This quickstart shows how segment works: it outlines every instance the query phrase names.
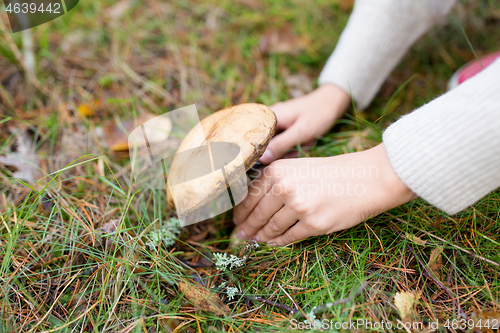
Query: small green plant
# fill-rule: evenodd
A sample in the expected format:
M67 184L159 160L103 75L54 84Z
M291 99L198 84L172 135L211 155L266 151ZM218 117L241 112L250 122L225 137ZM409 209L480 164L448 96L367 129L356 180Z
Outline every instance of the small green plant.
M156 250L156 248L162 244L166 247L169 247L175 244L175 241L181 231L181 222L178 218L172 217L167 220L162 222L158 230L151 231L145 236L148 240L145 244L152 250Z
M226 295L228 296L228 300L233 300L237 292L238 294L239 290L237 287L227 287L226 290ZM224 282L220 284L219 289L222 290L224 289L227 283L228 282Z
M238 268L244 265L248 257L251 252L259 247L258 242L252 242L254 243L249 243L245 245L246 254L241 258L235 255L231 254L228 257L227 253L213 253L212 256L213 259L217 268L222 271L226 271L226 269L232 270L234 268Z
M213 253L213 257L216 266L219 270L224 271L229 268L229 270L243 266L247 258L247 256L242 256L244 257L240 258L232 254L228 256L227 253Z

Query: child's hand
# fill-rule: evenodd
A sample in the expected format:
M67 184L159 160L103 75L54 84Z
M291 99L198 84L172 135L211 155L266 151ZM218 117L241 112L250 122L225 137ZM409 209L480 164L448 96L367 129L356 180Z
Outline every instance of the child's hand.
M335 121L341 117L347 108L350 102L350 97L344 90L332 84L325 84L308 94L297 98L275 104L270 107L275 113L277 117L277 130L284 130L283 132L275 136L271 141L264 154L260 159L261 163L268 164L281 157L288 151L299 143L305 144L328 132L334 124Z
M251 183L248 195L234 210L234 220L238 227L238 237L243 238L254 237L255 240L277 245L284 245L313 236L327 234L354 226L370 217L407 202L413 198L413 193L399 178L390 164L384 145L383 144L366 151L325 158L306 158L275 161L263 171L261 175Z

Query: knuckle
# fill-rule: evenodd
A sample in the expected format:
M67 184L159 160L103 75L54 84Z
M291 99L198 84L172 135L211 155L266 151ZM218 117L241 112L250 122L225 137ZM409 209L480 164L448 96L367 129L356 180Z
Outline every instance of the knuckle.
M286 245L287 245L297 240L295 238L294 240L294 235L291 233L286 233L281 237L281 241Z
M309 201L304 198L300 196L295 196L291 203L291 208L298 214L302 215L306 215L308 214L310 210L310 206Z
M269 230L274 233L277 233L281 231L281 230L280 226L276 223L275 219L271 218L268 223Z
M275 190L277 195L286 196L292 195L295 191L294 190L294 185L293 180L290 179L286 177L282 177L277 180L277 181L275 185Z
M250 209L251 205L251 201L249 197L245 198L242 202L242 205L244 209Z
M273 177L276 173L276 169L278 169L280 164L279 161L272 161L264 170L264 174L269 177Z
M315 234L320 234L323 230L323 225L319 220L313 219L306 219L304 222L307 228Z
M262 223L264 219L264 216L262 212L259 208L260 207L256 207L253 212L253 217L257 222Z

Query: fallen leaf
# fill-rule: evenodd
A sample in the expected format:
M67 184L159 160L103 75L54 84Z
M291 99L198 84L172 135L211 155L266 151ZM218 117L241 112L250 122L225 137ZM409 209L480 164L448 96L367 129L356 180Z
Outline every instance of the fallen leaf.
M409 322L413 316L414 312L414 308L419 299L421 294L414 291L415 292L397 292L394 298L394 304L396 307L403 323Z
M80 104L77 109L77 113L82 117L91 117L91 116L96 114L98 108L101 104L99 100L95 100L97 101L92 101Z
M406 231L405 236L406 238L412 242L418 245L424 245L428 242L423 240L419 237L414 235L415 234L411 234L407 232Z
M293 98L299 97L313 91L311 79L307 76L303 74L299 73L291 75L285 78L285 82L288 88L289 96Z
M259 50L264 54L279 53L283 53L296 55L303 48L303 44L300 39L293 31L291 25L287 24L278 29L272 28L266 30L261 38L259 45Z
M117 21L129 8L131 3L127 0L123 0L116 3L112 6L107 8L105 11L106 16L113 21Z
M78 114L84 117L90 117L92 113L92 108L85 104L81 104L78 108L77 110Z
M339 6L340 10L345 12L349 11L353 8L354 4L354 0L341 0Z
M474 309L470 318L473 322L476 330L478 330L481 332L490 333L497 331L500 326L500 312L493 310L488 310L484 311L479 309L473 308Z
M206 288L189 283L185 281L178 281L178 288L180 293L184 294L184 296L191 304L200 309L204 311L213 313L221 315L229 315L231 311L229 307L225 304L222 301L219 297L218 294Z
M166 141L172 128L172 123L168 117L158 117L157 115L149 113L143 113L135 120L129 120L121 122L121 124L117 124L114 120L108 122L105 127L105 131L110 149L116 152L128 151L129 147L129 134L137 127L154 118L156 118L154 124L149 124L144 128L146 136L150 145ZM145 142L139 138L139 140L133 140L138 143L138 148L141 148L140 144Z
M363 151L369 148L373 147L379 143L375 140L370 138L374 130L368 127L362 131L356 131L348 140L347 145L347 149L352 150L358 151Z
M40 174L38 166L39 160L36 152L36 148L32 138L27 129L24 128L10 129L15 138L15 143L10 146L10 152L4 156L0 156L0 163L15 170L13 170L12 175L13 177L22 179L29 182L35 182L35 180Z
M437 246L431 253L430 258L428 263L428 267L436 276L440 281L441 279L442 258L443 247L441 246Z
M178 329L187 323L183 322L181 323L178 319L169 317L165 318L163 318L161 323L163 323L162 326L162 327L167 333L171 333L181 331Z
M105 134L102 128L98 126L88 128L88 125L83 122L77 122L71 126L63 124L59 129L59 132L56 149L55 153L51 156L54 167L53 171L65 168L69 164L82 157L82 155L87 153L89 154L104 155L106 146ZM77 175L77 168L69 168L62 172L64 176Z

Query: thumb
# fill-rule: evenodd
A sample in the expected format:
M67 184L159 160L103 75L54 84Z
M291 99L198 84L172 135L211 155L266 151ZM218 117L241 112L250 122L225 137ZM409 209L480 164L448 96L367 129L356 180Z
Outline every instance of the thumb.
M281 157L287 153L290 149L297 145L301 140L301 136L300 125L296 122L286 130L273 138L271 140L268 146L259 161L264 164L268 164ZM305 141L306 137L301 141Z

